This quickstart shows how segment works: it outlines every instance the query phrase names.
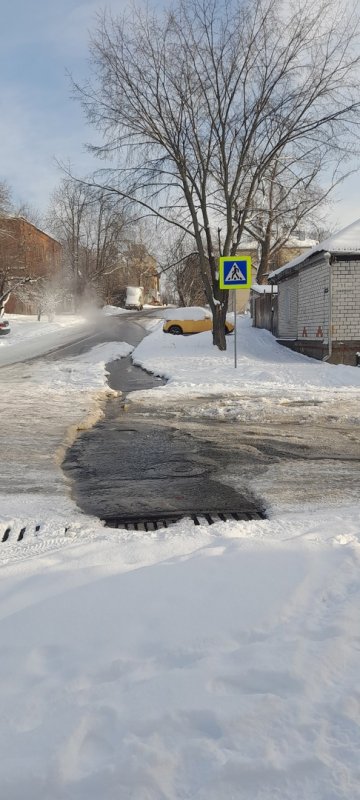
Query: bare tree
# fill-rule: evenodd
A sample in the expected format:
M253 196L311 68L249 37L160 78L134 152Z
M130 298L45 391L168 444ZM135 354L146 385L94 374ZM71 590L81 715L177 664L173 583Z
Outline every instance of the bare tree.
M198 252L187 256L175 269L175 275L176 287L181 306L202 305L207 302L203 283L201 279L199 268L199 259Z
M5 180L0 180L0 215L2 216L7 215L11 212L12 204L11 190L9 186Z
M90 192L87 187L70 179L63 179L59 187L53 194L47 217L47 223L50 229L61 243L63 248L64 271L69 273L72 279L75 297L80 293L80 285L83 266L82 261L82 254L84 249L83 230L84 220L88 206Z
M160 269L165 278L165 295L181 306L202 305L207 302L204 287L199 268L199 257L197 252L191 249L192 240L180 233L170 244L166 254L166 261ZM210 271L208 267L209 277L210 281Z
M225 350L224 326L229 294L219 288L217 255L236 255L259 183L278 153L284 154L296 144L305 152L326 142L348 149L358 120L359 100L359 19L353 8L340 7L336 0L296 3L285 10L276 0L225 0L177 0L170 10L158 14L137 9L118 20L108 15L101 16L91 49L95 78L85 86L77 88L90 121L101 131L104 143L92 148L98 156L114 158L114 164L97 175L95 183L131 201L145 213L165 220L193 237L203 283L214 318L214 343Z
M26 281L14 288L13 291L21 302L25 305L35 306L39 322L43 313L47 315L49 321L53 320L57 310L68 299L69 293L69 289L60 274L55 276L46 276Z
M19 217L25 219L36 227L41 228L43 224L43 219L41 214L39 210L34 206L30 203L22 201L19 205L14 207L14 216Z
M64 251L64 269L72 278L74 296L78 298L89 290L100 291L108 276L120 268L119 251L130 222L124 210L124 203L122 199L104 191L90 187L87 183L65 178L53 195L47 219L48 225L63 245Z
M266 282L266 275L275 265L277 256L299 230L313 231L325 223L325 215L329 207L329 196L334 189L345 177L341 169L344 159L343 154L333 154L325 145L312 152L307 152L305 156L296 150L290 156L289 151L284 158L281 153L277 154L262 177L254 197L254 207L249 213L244 228L259 245L259 259L257 275L258 283ZM328 183L323 187L319 182L319 176L327 169Z
M9 275L12 265L5 261L1 261L1 251L7 243L9 235L9 232L6 226L0 222L0 316L4 313L5 304L9 298L7 291L9 280ZM0 217L2 218L7 217L11 210L12 205L11 194L11 190L6 181L0 181Z
M10 297L13 292L19 290L19 287L21 287L32 282L31 276L27 276L16 280L14 279L10 282L6 290L4 292L1 288L0 295L0 317L4 317L5 309L6 305Z

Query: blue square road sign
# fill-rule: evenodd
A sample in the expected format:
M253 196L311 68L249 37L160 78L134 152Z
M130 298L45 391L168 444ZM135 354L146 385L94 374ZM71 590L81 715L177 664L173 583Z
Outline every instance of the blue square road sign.
M219 262L219 285L221 289L245 289L250 287L252 283L251 268L251 256L240 256L228 257L220 257Z

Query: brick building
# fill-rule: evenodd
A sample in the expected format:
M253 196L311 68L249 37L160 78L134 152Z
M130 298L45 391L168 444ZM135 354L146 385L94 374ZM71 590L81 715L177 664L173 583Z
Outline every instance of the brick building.
M51 277L61 270L61 245L49 235L22 217L2 217L0 221L0 294L20 279L27 277ZM6 313L35 313L36 309L32 308L30 303L26 305L19 300L14 292L6 304Z
M326 358L329 362L356 365L360 348L360 219L330 237L269 275L269 283L278 285L278 309L277 336L279 342L299 352L320 359Z
M119 269L111 273L103 282L103 292L104 300L109 303L115 303L121 306L125 304L127 286L143 287L144 303L151 303L159 301L159 276L157 268L157 263L154 257L149 254L145 245L141 243L129 242L126 250L119 260Z

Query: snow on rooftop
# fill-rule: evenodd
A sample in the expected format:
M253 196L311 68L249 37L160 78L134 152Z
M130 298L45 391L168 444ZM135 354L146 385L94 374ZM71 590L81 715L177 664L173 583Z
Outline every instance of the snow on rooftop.
M317 252L344 253L349 253L360 254L360 218L316 245L306 252L292 260L280 268L269 274L269 280L285 272L290 268L294 267L306 260L312 255Z
M308 248L314 247L318 244L318 240L309 238L290 237L286 242L285 247Z
M250 289L258 294L272 294L270 293L276 294L278 290L277 291L277 286L273 286L265 284L261 285L257 284L253 284Z
M240 244L238 248L238 251L240 255L242 251L253 250L257 251L259 246L259 243L255 240L249 240L247 241L243 240Z

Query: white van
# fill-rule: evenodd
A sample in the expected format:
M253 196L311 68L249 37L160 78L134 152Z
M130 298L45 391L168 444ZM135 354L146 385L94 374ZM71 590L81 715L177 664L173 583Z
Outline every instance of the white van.
M128 286L126 289L126 295L125 308L131 310L142 310L143 306L143 287L136 287Z

